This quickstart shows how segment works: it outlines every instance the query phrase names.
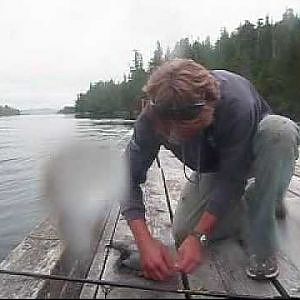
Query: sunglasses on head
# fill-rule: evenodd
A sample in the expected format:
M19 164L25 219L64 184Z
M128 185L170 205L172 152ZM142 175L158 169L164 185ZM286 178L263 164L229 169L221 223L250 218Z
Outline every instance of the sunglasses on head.
M203 100L192 104L187 104L174 107L170 107L169 105L164 103L162 104L158 104L151 102L150 104L153 109L161 119L168 120L191 120L196 119L199 115L204 106L205 106L206 102L207 101Z

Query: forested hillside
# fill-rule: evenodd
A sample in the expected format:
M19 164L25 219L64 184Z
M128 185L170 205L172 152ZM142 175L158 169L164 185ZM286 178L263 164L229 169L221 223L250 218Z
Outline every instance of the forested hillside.
M256 86L260 93L268 100L275 112L289 116L294 119L300 120L300 19L292 9L287 9L280 22L273 23L268 16L263 19L259 19L255 25L246 20L238 26L236 31L229 33L224 27L221 31L219 39L213 44L208 36L204 41L183 38L177 42L174 49L162 49L159 41L151 59L147 64L144 63L142 54L135 49L133 62L128 75L124 75L124 79L120 82L108 81L102 81L91 83L88 91L78 95L76 102L76 111L78 115L87 115L93 117L117 117L134 118L139 110L140 100L143 96L141 89L145 83L151 71L165 61L175 58L190 58L202 64L211 69L224 69L236 72L251 80Z

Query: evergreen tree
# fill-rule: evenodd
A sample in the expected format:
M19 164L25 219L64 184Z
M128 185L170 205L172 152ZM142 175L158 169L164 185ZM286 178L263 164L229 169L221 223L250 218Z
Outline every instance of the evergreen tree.
M78 95L76 103L76 113L103 117L111 117L121 115L134 118L138 112L137 109L139 101L143 96L142 89L150 73L165 61L175 58L186 58L191 59L209 68L224 69L239 73L252 81L264 98L268 100L275 112L289 116L295 119L300 118L300 106L298 102L300 98L300 90L298 86L300 81L300 19L291 9L287 9L284 13L281 21L273 24L268 16L263 19L258 19L255 25L247 20L237 28L234 32L230 33L224 27L221 31L219 39L212 45L208 36L204 41L197 40L191 41L187 38L180 39L175 45L174 49L167 48L165 54L158 40L153 55L148 64L148 70L145 72L142 54L138 50L134 50L134 57L128 75L124 75L123 81L119 84L112 81L91 83L88 92Z
M151 58L149 65L149 71L150 73L164 62L163 55L163 50L159 41L157 41L157 47L154 52L153 58Z

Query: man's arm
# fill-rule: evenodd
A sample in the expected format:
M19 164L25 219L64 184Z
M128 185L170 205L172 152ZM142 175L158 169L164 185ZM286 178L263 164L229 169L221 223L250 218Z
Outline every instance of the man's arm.
M214 215L206 211L202 216L200 220L194 230L197 232L205 234L209 237L213 232L218 220L218 218Z
M143 201L143 194L140 185L146 181L147 172L153 162L159 150L160 144L154 130L153 125L145 113L142 113L136 121L133 134L126 148L125 154L128 170L128 190L124 198L120 203L122 216L123 215L126 220L143 219L145 214L145 207Z
M152 242L153 238L146 224L145 220L141 219L136 219L138 220L132 220L128 222L130 228L134 236L136 242L139 249L143 249L148 243Z
M126 157L128 162L129 172L129 188L127 196L121 204L121 212L127 220L135 239L141 255L141 263L145 277L154 280L164 280L170 277L173 273L172 269L173 265L171 255L167 247L152 237L151 233L146 224L145 219L145 209L143 201L143 196L140 184L145 182L147 172L158 152L160 144L156 135L152 123L144 113L138 119L135 125L133 136L126 150Z

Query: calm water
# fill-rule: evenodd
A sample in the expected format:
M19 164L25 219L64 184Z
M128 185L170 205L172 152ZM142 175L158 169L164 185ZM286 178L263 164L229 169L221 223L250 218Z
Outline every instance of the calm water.
M42 165L55 151L70 139L94 141L96 143L115 143L122 148L131 132L131 127L120 125L101 125L97 124L97 120L81 119L76 119L72 116L54 115L20 115L22 116L0 117L0 232L0 261L6 256L46 214L41 193L41 179Z

